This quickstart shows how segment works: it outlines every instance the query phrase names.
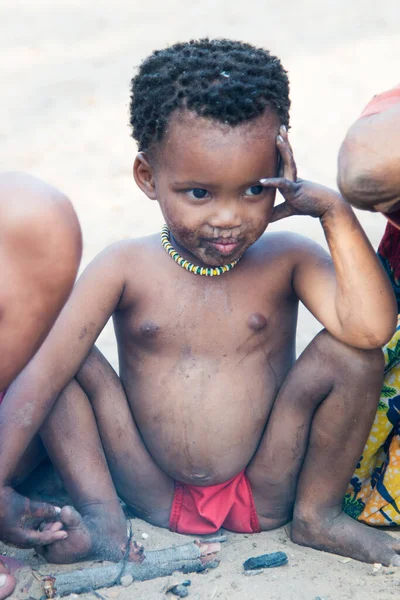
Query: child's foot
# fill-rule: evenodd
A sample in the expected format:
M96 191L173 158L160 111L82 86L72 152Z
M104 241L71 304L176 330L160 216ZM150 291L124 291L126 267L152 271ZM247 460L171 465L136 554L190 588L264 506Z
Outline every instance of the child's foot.
M291 537L295 543L321 550L338 554L369 563L380 563L386 566L400 566L400 541L380 530L370 527L355 520L342 512L338 515L328 518L315 515L315 519L307 519L293 518Z
M9 568L5 565L3 561L0 560L0 600L2 600L10 596L14 590L16 583L15 577L10 574Z
M91 505L82 509L82 514L78 513L73 507L65 506L61 511L59 518L63 525L63 529L69 534L67 538L37 549L49 562L66 564L86 559L101 559L113 561L118 561L123 558L127 542L127 532L126 521L122 510L119 505L112 510L108 505Z

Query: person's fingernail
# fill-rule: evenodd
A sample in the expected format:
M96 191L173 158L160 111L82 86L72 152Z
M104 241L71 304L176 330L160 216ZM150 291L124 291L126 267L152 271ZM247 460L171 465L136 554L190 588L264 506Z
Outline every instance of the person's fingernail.
M277 137L277 140L281 143L285 142L284 141L283 137L279 134Z
M285 125L283 125L285 124L281 125L280 130L282 133L286 133L287 131L287 129Z
M54 507L56 514L60 514L61 512L61 508L57 506Z
M0 574L0 587L3 587L5 584L7 580L7 575L5 574Z

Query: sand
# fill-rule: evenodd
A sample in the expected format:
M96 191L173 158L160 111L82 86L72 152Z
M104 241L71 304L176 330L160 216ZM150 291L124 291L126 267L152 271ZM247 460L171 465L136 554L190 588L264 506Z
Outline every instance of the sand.
M380 3L369 0L311 0L278 2L270 0L193 1L126 1L26 0L0 1L1 34L0 38L1 116L0 138L2 147L0 169L27 171L56 185L72 198L81 221L85 242L83 267L105 246L117 240L158 230L162 221L156 204L143 196L135 186L130 171L136 148L128 127L129 82L135 67L152 50L172 42L205 35L236 38L267 47L280 56L290 75L292 104L291 136L300 176L335 186L337 151L346 130L372 95L398 83L400 58L399 0ZM210 599L264 598L310 600L320 597L329 600L400 597L400 574L383 569L373 576L371 566L295 546L283 530L249 537L230 534L223 549L221 565L215 571L191 577L190 599ZM252 555L284 549L289 555L289 565L249 578L242 574L242 561ZM138 536L147 531L146 549L182 542L180 537L137 520L132 523ZM121 600L131 598L162 599L162 579L116 590ZM270 228L295 230L324 243L321 225L310 218L290 218ZM303 309L299 321L298 351L302 350L321 326ZM384 219L376 214L359 215L373 244L377 245L384 229ZM101 349L116 367L117 357L112 328L108 325L98 341ZM21 552L34 565L33 552ZM118 597L102 591L103 597Z

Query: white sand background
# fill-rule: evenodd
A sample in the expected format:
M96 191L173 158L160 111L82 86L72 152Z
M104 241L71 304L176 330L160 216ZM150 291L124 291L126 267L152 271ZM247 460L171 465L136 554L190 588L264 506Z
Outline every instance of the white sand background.
M0 170L23 170L49 181L71 196L81 221L84 238L84 266L105 246L117 240L157 231L162 222L156 203L150 202L134 185L131 168L136 149L128 125L129 81L140 61L153 50L175 42L203 36L236 38L266 47L281 58L291 79L291 136L300 175L335 187L337 151L346 130L372 96L400 82L400 0L305 0L301 1L221 0L184 1L72 0L0 0L0 139L1 143ZM400 572L371 575L372 567L352 561L344 564L338 557L294 546L289 542L285 530L253 537L233 535L223 549L221 566L214 572L192 578L191 599L265 598L311 600L319 596L326 600L400 597ZM241 573L241 563L249 556L287 548L291 565L249 579ZM105 597L156 599L163 597L161 580L101 594ZM321 225L310 218L293 218L271 225L271 229L294 229L324 244ZM158 547L180 541L174 535L134 520L135 531L151 533L146 547ZM302 350L321 326L303 309L299 321L298 350ZM378 245L385 223L380 215L364 214L359 216L374 246ZM99 339L99 346L116 367L117 357L112 328L108 325Z

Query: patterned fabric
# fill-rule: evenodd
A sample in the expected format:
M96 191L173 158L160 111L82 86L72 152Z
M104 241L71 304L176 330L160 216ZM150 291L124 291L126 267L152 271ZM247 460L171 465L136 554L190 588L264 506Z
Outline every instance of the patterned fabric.
M384 349L385 360L386 364L384 381L377 413L370 435L359 463L351 481L343 503L343 508L345 512L354 518L373 526L400 526L400 317L399 315L397 328L394 336Z

